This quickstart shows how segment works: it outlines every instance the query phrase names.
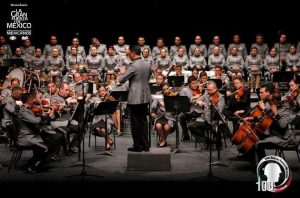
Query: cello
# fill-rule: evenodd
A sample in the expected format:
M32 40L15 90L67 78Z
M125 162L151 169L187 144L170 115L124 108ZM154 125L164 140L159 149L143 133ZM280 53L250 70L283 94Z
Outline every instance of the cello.
M232 143L238 145L238 147L237 148L239 152L245 153L249 151L255 144L258 141L262 138L266 130L270 127L274 120L275 116L272 110L272 106L276 106L277 107L281 105L283 103L288 101L292 98L297 94L299 94L299 91L297 86L296 89L292 90L288 95L283 97L284 98L280 101L275 103L273 99L277 100L272 98L267 97L266 100L268 100L271 108L267 110L261 110L259 106L258 105L251 111L249 116L247 117L256 117L255 122L253 123L244 122L239 128L236 132L232 138ZM276 97L276 95L273 95L273 97Z
M271 125L273 121L271 109L266 112L263 111L259 106L260 105L256 105L250 112L247 117L252 117L257 118L255 122L251 123L247 122L243 122L233 136L231 142L236 145L239 152L243 153L247 153L255 144L255 143L261 139L264 133ZM269 100L271 99L267 98L262 102L271 101Z

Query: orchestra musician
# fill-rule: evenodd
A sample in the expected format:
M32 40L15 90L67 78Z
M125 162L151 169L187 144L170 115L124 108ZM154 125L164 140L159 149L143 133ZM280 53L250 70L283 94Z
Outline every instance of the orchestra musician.
M33 151L33 157L28 161L28 165L27 172L31 174L36 172L38 169L43 163L48 155L48 147L45 143L40 134L40 129L38 124L40 124L42 120L41 118L36 116L31 110L32 106L32 99L30 95L26 93L24 95L23 93L21 99L24 105L22 106L18 115L18 120L19 132L17 145L24 146L26 147L31 146Z
M154 128L159 136L159 144L158 142L159 147L163 147L167 146L167 138L169 134L175 131L175 116L170 113L165 111L165 106L163 98L159 98L161 99L154 99L151 105L151 116L154 120ZM170 92L169 85L165 83L162 86L163 97L164 96L176 96L177 94L171 91Z
M293 139L289 136L288 125L289 121L290 123L290 114L289 110L284 107L280 102L281 102L281 98L280 93L276 92L274 92L271 96L272 104L270 107L273 114L273 121L271 125L267 131L263 134L264 138L263 139L256 142L255 147L256 153L258 158L258 162L264 157L266 156L265 149L273 149L278 147L286 147ZM261 103L260 108L265 109L264 103Z
M225 104L224 96L223 95L219 93L216 83L213 81L209 81L207 84L207 89L205 93L200 97L196 100L195 104L200 110L199 116L197 116L196 121L194 121L188 124L188 129L190 130L191 134L195 136L196 138L200 138L204 137L206 129L210 129L211 127L216 128L214 127L218 125L219 116L223 116L219 113L223 111Z
M112 125L114 124L112 119L111 118L107 119L107 127L105 127L105 115L95 115L93 119L92 126L91 130L98 136L106 138L107 145L106 146L106 150L109 150L110 148L113 144L113 140L110 138L109 137L108 131L111 130ZM115 98L112 96L110 96L106 89L104 85L100 85L99 89L98 90L99 95L92 98L91 101L91 106L95 108L99 103L104 102L115 101ZM105 130L106 128L107 130L107 131Z
M221 66L217 65L216 67L215 65L214 73L215 71L215 75L210 77L210 79L220 79L222 81L222 85L228 85L230 80L229 80L228 76L224 73L223 74L223 70Z
M189 76L188 79L188 86L185 87L181 90L180 95L181 96L187 96L190 101L191 105L191 107L190 112L180 113L179 116L179 121L182 128L182 132L183 138L182 136L182 141L186 141L191 139L190 138L188 131L187 125L187 121L193 118L196 118L200 116L202 112L198 105L198 107L195 106L195 102L202 94L198 88L198 83L197 79L193 76Z
M270 108L270 96L273 91L274 90L272 85L262 85L259 91L259 94L260 100L257 105L257 107L262 113L267 112ZM255 150L253 146L248 152L244 153L240 153L239 152L238 157L249 158L249 160L254 161L255 154ZM247 123L252 122L252 124L255 124L256 121L257 123L258 117L249 116L247 113L246 116L243 117L242 121ZM237 131L236 132L237 134Z
M11 84L12 85L8 86L1 91L0 101L5 98L9 96L11 96L12 92L11 90L15 87L17 86L21 86L20 84L20 80L17 78L12 78L11 80ZM9 80L12 77L8 77Z
M64 138L64 151L66 155L69 155L73 153L77 153L77 149L76 148L81 140L80 135L78 129L78 124L79 123L74 120L70 120L71 116L71 109L68 105L68 101L70 101L70 88L69 84L64 82L59 85L58 89L57 94L53 95L51 95L50 100L50 106L58 112L58 116L53 119L50 121L50 125L55 131L63 134ZM71 143L70 140L70 133L74 133Z
M295 128L299 128L300 126L300 103L299 84L296 79L292 79L289 83L289 87L290 89L288 93L290 95L288 99L289 100L289 104L290 110L289 108L291 115L290 117L291 121L291 125L295 127Z
M242 117L249 111L250 107L250 93L249 89L245 87L243 83L243 79L241 78L236 78L232 80L234 85L234 90L230 91L226 91L228 92L226 93L228 98L225 110L224 111L225 116L231 121L233 122L233 134L238 124L239 119Z
M17 101L20 101L22 94L22 88L18 86L14 86L12 89L12 91L11 96L5 97L1 102L2 105L4 105L3 109L3 113L2 126L3 128L7 129L7 136L10 140L10 146L13 147L16 139L17 139L17 132L13 129L15 129L13 125L13 117L17 115L20 109L20 107L22 104L21 102L17 103Z

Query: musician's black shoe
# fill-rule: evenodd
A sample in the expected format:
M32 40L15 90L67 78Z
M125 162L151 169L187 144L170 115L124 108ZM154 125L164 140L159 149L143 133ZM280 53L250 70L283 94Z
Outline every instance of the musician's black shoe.
M189 136L185 136L180 140L185 141L189 141L190 139L190 137Z
M70 149L70 153L74 154L78 153L78 151L75 147L71 147Z
M26 173L31 174L35 174L37 171L35 167L31 166L30 166L26 169Z
M133 146L133 147L128 148L127 150L131 152L142 152L143 150L143 149L136 147ZM149 150L149 149L148 148L148 150Z
M145 152L149 152L150 151L149 148L143 148L142 150Z

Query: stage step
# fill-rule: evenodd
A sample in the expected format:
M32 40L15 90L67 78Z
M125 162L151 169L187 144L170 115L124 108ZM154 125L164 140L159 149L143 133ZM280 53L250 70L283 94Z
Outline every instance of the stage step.
M171 152L170 147L166 147L162 148L150 148L150 152L130 152L128 153L127 162L127 170L132 171L170 171L171 169Z

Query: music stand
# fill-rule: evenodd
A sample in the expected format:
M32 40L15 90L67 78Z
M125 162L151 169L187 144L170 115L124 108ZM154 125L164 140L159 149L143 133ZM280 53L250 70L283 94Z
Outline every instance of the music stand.
M124 102L127 101L128 97L128 91L113 91L109 94L112 96L117 100L120 101Z
M122 104L126 102L127 102L128 98L128 95L129 91L113 91L109 94L112 96L117 100L120 101L121 105L121 121L120 119L121 124L123 120L122 118L123 118L122 114L123 116ZM123 125L124 129L125 132L126 125L125 121ZM122 131L121 135L124 134L128 135L126 134L128 133L123 132Z
M171 152L171 154L175 154L175 153L179 152L178 145L179 147L179 138L178 119L178 114L181 113L189 112L190 110L190 102L187 96L165 96L164 99L165 108L166 112L171 112L175 114L176 123L175 127L176 135L176 149Z
M217 89L221 89L223 85L222 82L222 80L220 79L209 79L209 81L214 81L216 83Z
M211 180L216 181L221 180L221 178L214 176L212 170L212 166L229 166L219 162L213 162L212 153L212 143L213 125L214 121L216 121L219 122L219 120L214 120L213 118L213 114L212 114L214 104L213 106L212 101L211 99L209 100L210 104L209 106L210 110L210 115L211 123L209 127L207 129L209 130L208 134L209 150L209 164L207 164L209 167L209 171L207 175L199 178L192 179L192 181L200 181ZM218 122L217 125L217 130L218 130L219 124ZM217 140L217 145L219 144L219 140ZM216 113L219 114L219 113L216 109ZM217 136L219 132L217 131ZM220 114L219 116L221 116ZM219 153L218 154L219 156Z
M79 158L79 161L73 164L68 166L69 167L78 166L82 166L82 169L80 174L79 175L75 175L67 176L67 178L76 177L81 177L81 182L82 182L85 176L97 177L98 178L103 178L103 176L94 175L90 175L86 173L85 168L86 166L91 167L85 163L85 144L84 137L86 126L87 120L84 115L85 111L84 103L85 99L81 99L83 100L79 100L79 102L76 107L76 108L71 117L70 120L74 119L75 116L79 116L78 125L79 123L79 131L81 131L82 139L82 145L83 149L82 150L82 163ZM78 156L80 156L81 151L80 148L80 139L78 142Z
M287 72L283 71L285 72L279 71L281 72L274 72L273 75L273 82L278 82L279 85L281 85L282 85L282 83L287 83L289 83L293 78L294 80L294 74L295 76L294 72L290 71ZM280 84L280 83L281 81L281 84Z
M4 82L8 73L9 69L9 67L5 66L0 66L0 81L3 81Z
M172 87L181 87L184 83L184 76L182 75L180 76L169 76L167 77L168 81L168 84Z
M100 102L96 108L94 110L94 115L104 115L105 117L105 128L106 132L105 139L105 151L101 153L96 153L96 155L105 154L113 156L113 154L111 152L107 151L107 141L108 137L107 122L108 116L112 114L116 111L116 107L118 106L119 102L117 99L116 101ZM115 146L115 143L114 144Z
M281 72L281 71L279 72L274 72L273 75L273 82L288 82L294 78L294 72L290 71Z
M162 91L162 90L161 86L158 86L154 84L151 84L149 83L150 90L151 94L157 94L157 92Z

